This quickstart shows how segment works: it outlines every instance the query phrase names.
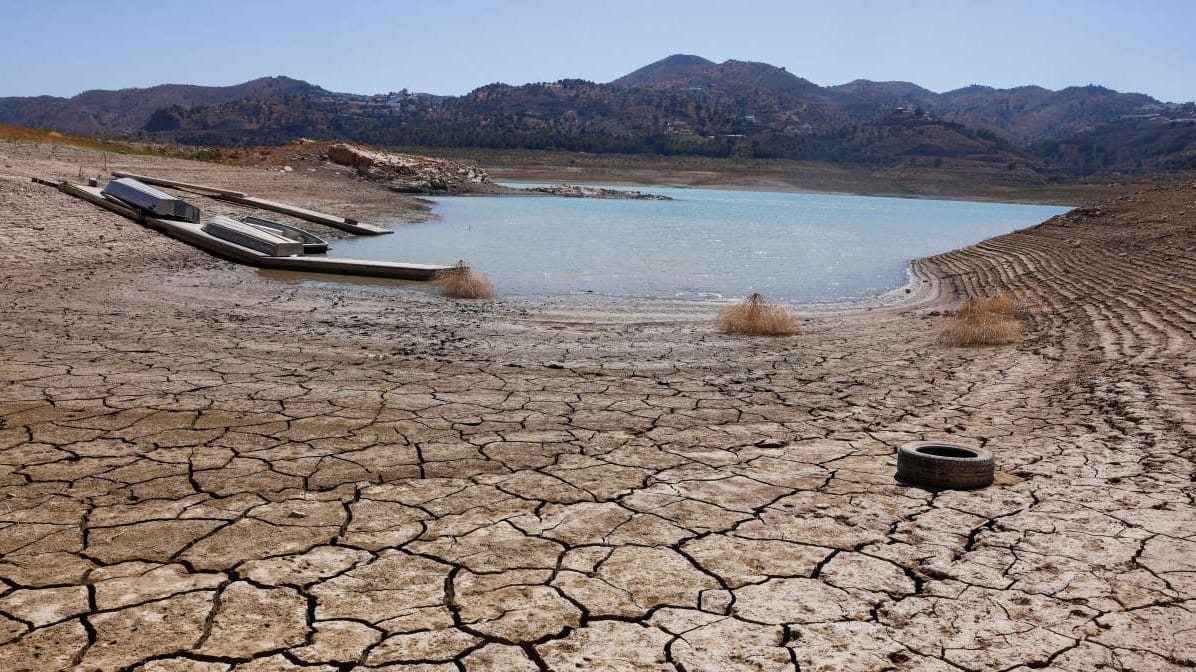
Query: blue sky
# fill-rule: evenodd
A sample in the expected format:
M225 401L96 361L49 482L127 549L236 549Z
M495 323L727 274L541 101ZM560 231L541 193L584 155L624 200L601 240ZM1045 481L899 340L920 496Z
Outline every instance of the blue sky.
M1196 100L1196 0L1046 0L764 1L747 3L662 0L586 2L430 0L416 2L215 0L190 2L114 0L13 0L0 13L0 95L70 95L92 88L114 89L168 83L227 85L266 75L287 75L340 91L372 93L403 89L457 95L491 82L523 83L575 77L604 82L673 53L697 54L715 61L735 59L769 62L825 86L859 79L911 81L939 92L977 83L1003 88L1033 83L1054 89L1093 83L1176 102Z

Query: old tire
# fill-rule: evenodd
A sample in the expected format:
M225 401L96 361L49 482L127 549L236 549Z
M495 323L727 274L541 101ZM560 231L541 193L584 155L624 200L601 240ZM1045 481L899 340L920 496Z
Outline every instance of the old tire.
M931 489L973 489L986 487L994 482L995 462L992 452L945 442L913 442L902 445L898 452L896 477L898 481Z

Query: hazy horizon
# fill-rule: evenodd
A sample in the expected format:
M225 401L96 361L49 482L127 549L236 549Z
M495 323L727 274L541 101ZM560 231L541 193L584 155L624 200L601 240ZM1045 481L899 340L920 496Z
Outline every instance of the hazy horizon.
M563 11L560 4L536 0L503 7L466 0L447 0L433 7L421 4L302 0L284 4L215 0L198 9L194 3L128 1L109 4L67 0L10 7L0 37L8 47L8 66L0 80L0 96L72 96L91 89L143 88L163 84L232 85L260 77L286 75L335 91L367 94L406 89L441 95L459 95L493 82L517 84L575 78L605 83L674 53L694 54L718 63L730 59L770 63L825 87L860 79L910 82L939 93L977 84L1003 89L1035 84L1053 90L1093 84L1124 92L1143 93L1168 103L1196 100L1196 48L1186 33L1196 22L1196 2L1157 0L1132 4L1100 0L958 5L921 0L890 7L857 0L830 6L769 0L735 12L710 1L639 3L615 0L600 7L585 5ZM123 39L115 31L123 25L136 32L136 40Z

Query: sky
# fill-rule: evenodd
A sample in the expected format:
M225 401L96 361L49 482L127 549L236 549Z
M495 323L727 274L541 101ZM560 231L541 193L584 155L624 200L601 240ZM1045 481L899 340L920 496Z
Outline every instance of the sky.
M575 78L606 82L674 53L696 54L717 62L732 59L768 62L824 86L858 79L910 81L939 93L976 83L1001 88L1032 84L1054 89L1091 83L1180 103L1196 99L1196 0L849 0L728 2L655 0L584 2L526 0L267 1L263 0L11 0L0 13L0 96L74 95L85 90L142 87L165 83L229 85L263 76L286 75L337 91L369 94L402 89L455 96L493 82L517 84Z

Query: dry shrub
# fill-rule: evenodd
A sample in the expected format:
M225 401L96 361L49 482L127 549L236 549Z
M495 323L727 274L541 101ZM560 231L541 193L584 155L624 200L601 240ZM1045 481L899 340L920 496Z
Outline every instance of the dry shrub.
M973 346L1010 344L1020 342L1024 335L1023 325L1015 317L1018 310L1017 303L1007 294L1003 293L993 297L984 297L967 300L944 326L939 336L939 342L944 345L957 346Z
M494 294L493 286L489 279L485 276L472 270L462 259L455 267L450 270L442 282L442 291L444 295L452 298L471 299L483 299L492 298Z
M799 333L796 317L787 306L770 301L758 293L754 293L743 301L722 310L719 316L719 329L725 333L784 336Z
M983 319L982 316L998 316L1006 318L1013 318L1018 308L1017 304L1009 294L1004 292L992 297L982 297L967 300L956 314L966 319Z

